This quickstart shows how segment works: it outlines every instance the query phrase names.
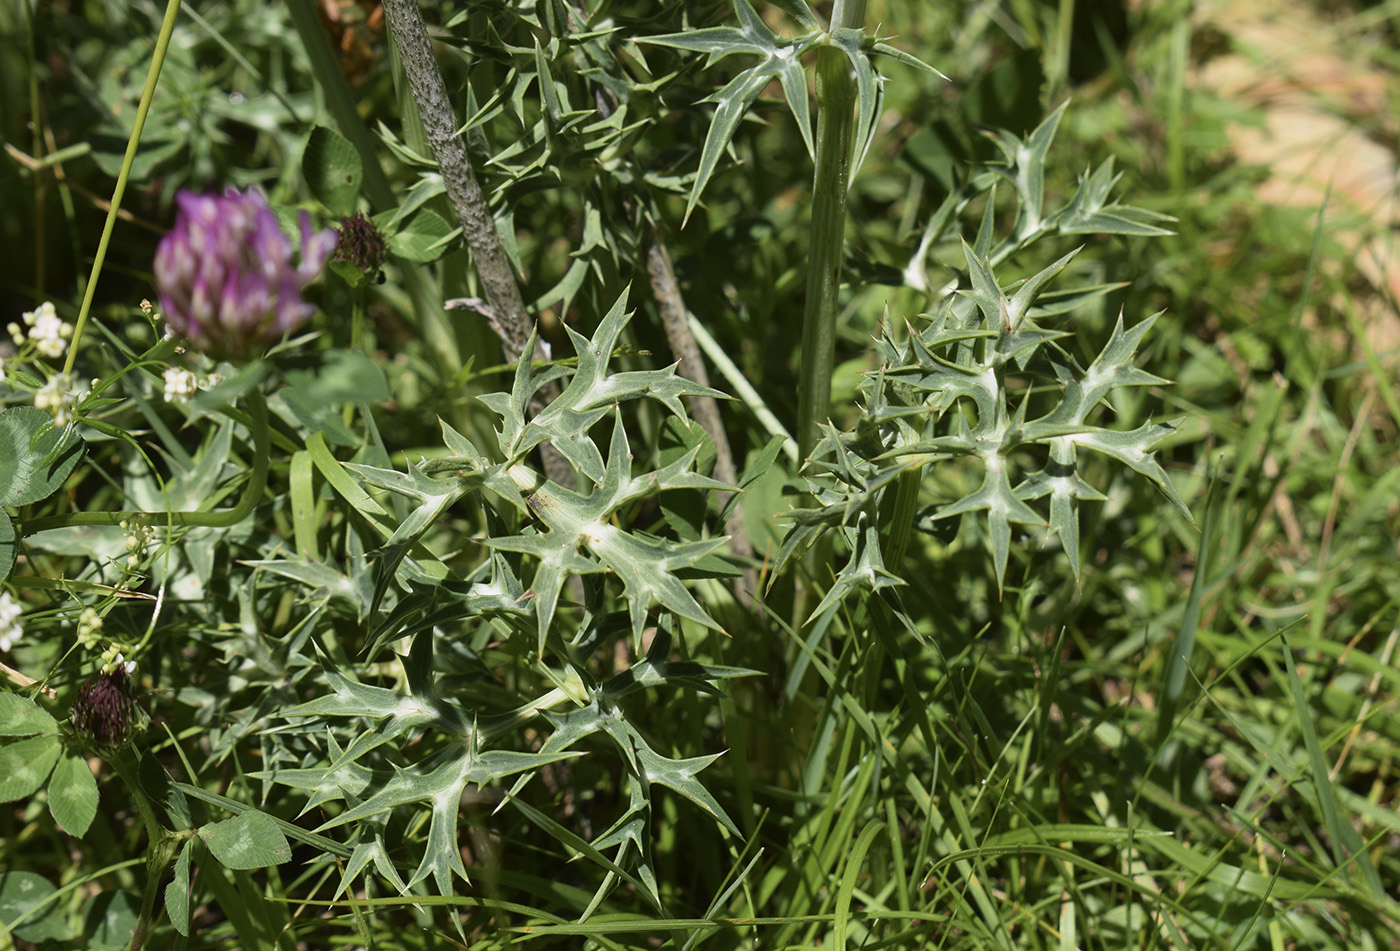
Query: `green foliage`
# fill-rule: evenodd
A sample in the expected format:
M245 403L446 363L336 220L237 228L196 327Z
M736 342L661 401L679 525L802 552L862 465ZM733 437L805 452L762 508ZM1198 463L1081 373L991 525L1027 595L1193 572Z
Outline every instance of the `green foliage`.
M55 426L51 417L40 409L31 406L10 408L0 413L0 476L0 505L19 506L41 501L56 492L83 456L83 440L75 434Z
M72 933L66 925L54 899L57 891L52 884L37 874L16 870L0 871L0 925L5 933L12 932L25 941L38 942L49 940L62 941L72 940Z
M804 0L784 5L784 9L809 31L791 40L777 36L757 14L749 0L732 0L740 27L716 27L642 38L642 42L708 54L707 66L733 54L757 55L761 59L704 100L717 105L700 157L699 166L686 204L685 219L689 218L721 157L758 95L775 79L779 80L809 154L815 151L805 72L799 60L804 53L829 45L844 52L856 77L858 125L856 156L863 158L870 146L881 104L883 79L875 71L871 54L880 54L929 73L942 75L919 59L888 44L870 40L859 30L848 29L824 30Z
M0 933L46 948L241 947L503 948L527 940L570 947L1381 948L1396 944L1394 809L1396 555L1393 354L1364 320L1349 255L1314 218L1259 207L1252 179L1212 150L1239 107L1185 87L1194 21L1183 12L1014 4L996 13L891 1L866 30L832 30L806 1L541 2L424 7L472 162L547 356L502 367L456 219L411 101L367 13L346 2L327 36L308 4L268 13L248 4L182 13L79 352L71 426L32 405L51 369L6 356L0 401L0 578L21 617L0 672ZM0 90L40 109L5 137L36 160L0 167L0 186L26 238L3 292L75 314L94 237L87 194L110 195L157 25L145 7L85 0L72 17L0 15ZM326 274L311 329L241 369L180 352L136 301L150 295L149 256L175 190L261 182L289 229L305 206L320 228L356 211L371 216L391 251L381 275ZM816 57L850 64L857 96L830 404L807 459L783 454L795 425L812 157L823 104L808 97ZM131 660L140 731L129 745L92 751L66 718L85 679ZM651 258L665 249L718 380L706 387L682 376ZM743 493L722 479L692 400L730 395L720 407ZM165 399L170 371L192 371L203 388L187 403ZM752 561L725 545L736 524L756 543ZM234 524L190 523L247 498Z

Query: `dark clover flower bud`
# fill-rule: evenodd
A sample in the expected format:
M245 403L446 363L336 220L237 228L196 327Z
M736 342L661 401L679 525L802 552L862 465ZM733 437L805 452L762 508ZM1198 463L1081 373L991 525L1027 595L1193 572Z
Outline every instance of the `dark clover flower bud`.
M71 723L75 731L99 746L118 745L126 740L137 717L137 709L132 694L132 689L128 671L120 667L115 670L90 679L80 690L71 710Z
M359 271L371 275L376 274L387 261L388 251L384 237L376 225L359 211L350 216L341 218L339 224L339 239L332 260L349 265Z
M333 228L313 233L309 214L301 212L301 243L297 262L293 264L294 250L262 193L255 188L243 192L230 188L221 196L179 192L176 224L159 244L153 268L163 314L175 334L186 339L190 346L217 358L246 358L309 319L315 309L302 298L302 290L320 273L338 242Z

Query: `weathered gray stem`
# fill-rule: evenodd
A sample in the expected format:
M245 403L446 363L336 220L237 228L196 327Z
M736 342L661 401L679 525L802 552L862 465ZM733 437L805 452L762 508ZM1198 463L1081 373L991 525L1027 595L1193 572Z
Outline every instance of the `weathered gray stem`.
M439 164L446 191L461 226L481 280L484 294L496 316L494 327L501 338L508 360L514 361L523 355L532 329L515 277L496 231L494 218L483 196L461 137L457 134L455 116L416 0L386 0L383 6L389 26L400 53L412 93L418 105L430 147ZM533 356L544 359L542 352Z
M447 194L461 227L479 275L488 309L482 309L500 340L508 363L521 359L548 360L541 341L537 337L533 353L524 355L534 325L526 311L515 277L500 241L493 216L479 186L461 137L457 134L455 116L416 0L386 0L383 7L431 148L439 165ZM571 487L574 470L552 446L543 446L540 453L549 478Z

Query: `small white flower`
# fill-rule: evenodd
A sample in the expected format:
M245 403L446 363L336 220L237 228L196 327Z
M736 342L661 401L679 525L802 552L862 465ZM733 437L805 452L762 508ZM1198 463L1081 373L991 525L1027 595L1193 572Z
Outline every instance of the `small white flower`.
M187 403L197 390L197 379L194 373L178 367L170 367L164 371L164 398L166 402Z
M23 314L24 321L29 327L28 336L42 355L55 359L63 355L67 347L67 341L72 335L73 327L59 317L53 304L46 301L35 310Z
M71 410L74 400L71 376L61 374L52 378L35 393L34 406L47 411L54 417L55 426L66 426L72 419Z
M25 340L24 334L19 325L15 322L11 322L6 325L6 331L10 336L16 347L22 346Z
M0 652L8 652L20 638L23 632L21 620L23 612L22 606L17 602L6 592L0 592Z

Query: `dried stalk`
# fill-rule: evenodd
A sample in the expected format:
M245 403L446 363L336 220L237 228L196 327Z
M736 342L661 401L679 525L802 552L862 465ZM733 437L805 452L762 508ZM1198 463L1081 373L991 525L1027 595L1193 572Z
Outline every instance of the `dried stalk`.
M671 351L679 362L678 373L696 383L709 387L708 375L697 344L690 330L686 307L667 249L659 237L654 232L646 248L646 262L649 281L660 312ZM715 478L731 485L736 483L737 475L732 454L716 401L709 396L691 396L687 398L693 416L711 438L716 449ZM742 502L734 508L724 528L730 538L730 549L738 558L751 559L754 553L742 519ZM758 586L757 573L749 567L735 590L742 602L748 603ZM727 496L721 495L719 501L722 507L727 500Z

